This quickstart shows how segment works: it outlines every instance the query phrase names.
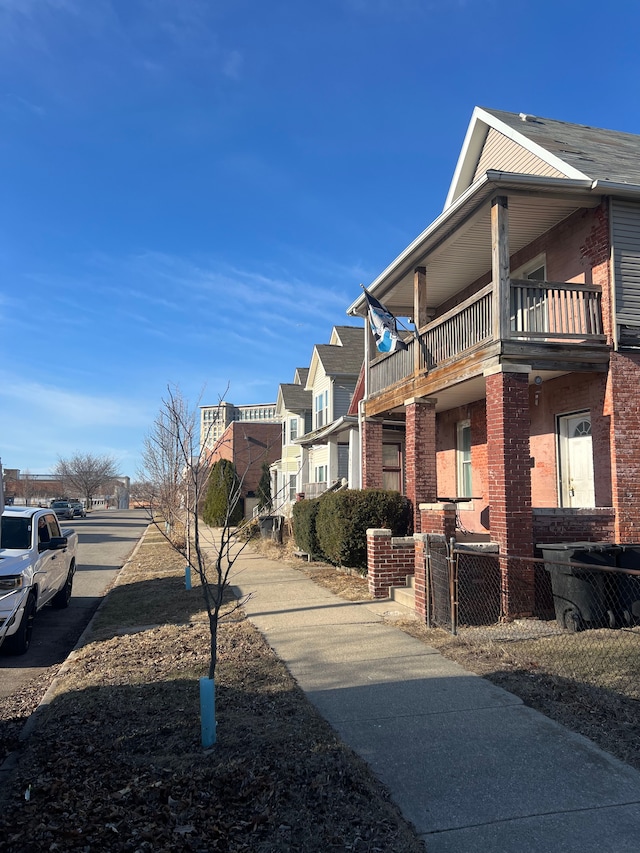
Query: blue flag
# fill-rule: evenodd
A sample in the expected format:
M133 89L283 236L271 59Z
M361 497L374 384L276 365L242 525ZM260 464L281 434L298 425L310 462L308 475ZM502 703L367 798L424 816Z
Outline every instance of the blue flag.
M408 350L407 346L398 335L396 319L383 305L364 288L363 289L367 300L369 321L378 351L386 353L390 353L401 350Z

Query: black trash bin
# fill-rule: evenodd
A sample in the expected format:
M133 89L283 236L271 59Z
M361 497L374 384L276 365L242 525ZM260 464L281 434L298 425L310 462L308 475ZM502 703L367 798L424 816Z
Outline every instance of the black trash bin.
M616 575L618 602L618 610L621 623L627 626L640 625L640 575L632 575L621 572ZM620 545L617 560L618 568L640 570L640 544L630 544L628 545Z
M558 624L572 632L589 628L616 627L616 574L600 570L596 566L616 567L617 546L607 543L575 542L570 543L552 543L539 545L545 560L545 568L550 572L555 615ZM593 565L594 570L569 564L574 562Z
M277 516L264 516L259 519L261 538L267 539L272 538L274 529L277 521Z

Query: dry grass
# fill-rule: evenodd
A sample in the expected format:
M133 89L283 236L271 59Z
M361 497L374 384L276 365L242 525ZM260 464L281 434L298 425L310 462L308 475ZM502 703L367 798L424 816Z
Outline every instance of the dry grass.
M240 611L220 627L216 687L217 745L206 751L200 745L198 679L208 671L209 632L198 589L184 590L184 561L168 549L156 532L150 531L99 612L89 642L73 655L55 683L55 698L38 716L37 728L24 747L11 784L6 790L0 825L1 847L8 851L214 851L343 851L417 853L425 849L363 762L347 749L310 705L281 662Z

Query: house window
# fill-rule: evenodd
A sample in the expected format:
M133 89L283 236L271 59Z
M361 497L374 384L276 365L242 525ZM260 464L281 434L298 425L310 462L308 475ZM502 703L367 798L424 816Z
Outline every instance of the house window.
M328 389L315 396L315 428L317 429L325 426L328 422Z
M511 277L518 280L546 281L546 256L542 253L531 260L531 261L512 272Z
M290 439L291 441L295 440L298 436L298 418L290 418Z
M320 466L315 466L315 483L327 483L327 473L328 475L327 465Z
M469 419L457 424L456 456L457 466L457 497L472 497L472 491L471 442L471 428Z
M289 501L295 501L297 491L296 487L297 483L297 478L295 474L289 474Z
M383 443L382 448L383 463L382 480L383 489L402 492L401 459L401 445L398 443Z

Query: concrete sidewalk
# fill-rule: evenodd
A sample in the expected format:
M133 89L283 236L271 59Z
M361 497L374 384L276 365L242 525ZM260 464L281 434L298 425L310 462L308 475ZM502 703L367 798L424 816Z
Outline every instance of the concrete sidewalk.
M314 584L300 572L246 550L238 557L232 581L239 595L251 595L244 609L312 702L346 744L366 760L425 843L429 853L634 853L640 849L640 773L576 734L526 706L517 697L466 670L385 621L384 612L396 607L390 602L349 603Z

